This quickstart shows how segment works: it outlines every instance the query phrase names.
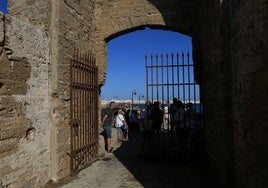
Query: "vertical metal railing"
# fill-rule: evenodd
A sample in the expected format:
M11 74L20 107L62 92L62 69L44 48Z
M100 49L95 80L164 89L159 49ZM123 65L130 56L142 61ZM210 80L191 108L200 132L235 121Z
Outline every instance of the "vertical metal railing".
M189 51L186 55L183 53L174 55L173 53L170 55L166 54L166 56L156 54L154 59L153 55L149 56L150 62L148 62L148 55L145 56L146 72L146 93L147 99L152 101L157 100L164 101L173 99L175 97L184 102L185 103L189 102L196 103L200 103L199 86L194 79L194 66L191 62Z
M71 175L74 175L97 159L98 145L98 68L96 67L95 58L92 53L88 53L82 54L78 49L74 49L73 59L71 59L70 70L70 95L71 99L70 112L70 127L71 125L70 134L70 144L71 150L70 157Z
M185 110L185 117L187 112L189 118L189 110L187 109L190 105L193 109L195 116L190 118L194 121L194 126L198 128L198 127L202 126L202 107L200 97L200 89L194 78L194 66L189 52L185 53L165 54L166 55L160 54L145 56L146 76L146 99L152 102L157 101L162 103L166 103L168 100L172 105L173 98L177 98L179 100L184 104ZM175 159L177 158L179 149L174 150L174 140L177 140L176 134L169 124L170 120L169 119L165 122L163 122L160 136L158 144L158 148L160 148L162 157L169 160ZM189 132L193 127L190 128L184 125L189 125L191 121L185 120L183 124L185 131L187 128ZM165 104L162 105L164 111ZM167 116L171 119L171 114Z
M188 51L185 56L184 52L180 54L179 53L173 54L160 55L156 54L155 56L151 55L149 56L145 55L146 77L146 99L152 101L159 101L163 103L167 101L173 102L172 101L173 98L177 98L182 101L185 105L188 103L192 103L196 113L202 113L202 108L200 100L200 95L199 86L196 82L194 78L194 66L191 60L190 54ZM150 59L150 62L147 60Z

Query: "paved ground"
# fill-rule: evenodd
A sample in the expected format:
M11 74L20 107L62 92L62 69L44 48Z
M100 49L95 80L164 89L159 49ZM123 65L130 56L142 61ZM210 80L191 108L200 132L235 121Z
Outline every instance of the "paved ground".
M214 185L210 179L206 167L199 162L189 161L182 160L183 159L171 157L172 160L168 160L160 157L153 159L144 158L137 155L139 150L140 138L139 134L135 134L128 142L124 142L114 153L107 153L104 158L97 161L87 168L83 170L76 176L49 187L76 188L116 188L138 188L142 187L149 188L202 188L219 187ZM169 151L166 150L162 150L161 156L166 156L162 154Z

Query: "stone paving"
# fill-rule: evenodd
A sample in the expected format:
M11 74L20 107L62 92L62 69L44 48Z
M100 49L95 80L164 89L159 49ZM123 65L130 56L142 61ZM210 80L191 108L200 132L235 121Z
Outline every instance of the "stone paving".
M115 151L114 153L106 153L104 157L97 161L87 168L83 170L76 176L49 187L74 188L85 188L90 187L107 188L105 187L114 188L139 188L143 187L148 188L160 188L164 187L169 188L200 188L217 187L210 179L205 166L200 163L194 162L187 162L184 160L172 160L168 161L155 159L156 160L142 158L137 155L139 149L140 137L136 135L127 142L122 143Z

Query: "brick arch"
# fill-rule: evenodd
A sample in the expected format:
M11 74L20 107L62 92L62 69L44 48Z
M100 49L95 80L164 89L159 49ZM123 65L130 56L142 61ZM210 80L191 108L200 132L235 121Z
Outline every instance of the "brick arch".
M171 30L192 36L192 20L193 16L186 15L187 8L192 7L192 1L188 1L191 3L183 3L183 5L181 1L172 1L166 2L161 4L161 1L139 0L135 0L127 1L123 0L119 0L115 2L110 2L110 1L98 3L96 4L95 13L96 18L95 23L95 45L96 59L99 66L100 72L100 82L102 85L105 81L106 75L106 64L107 66L106 57L106 45L107 41L124 34L128 33L132 31L143 29L146 27L157 29ZM174 13L174 7L178 8Z

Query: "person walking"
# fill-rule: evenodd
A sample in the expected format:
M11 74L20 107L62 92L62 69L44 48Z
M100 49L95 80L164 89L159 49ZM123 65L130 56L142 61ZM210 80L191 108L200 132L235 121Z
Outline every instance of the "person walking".
M164 107L164 111L163 109L164 115L164 120L163 125L164 123L164 129L165 129L169 130L170 116L169 111L170 105L169 101L167 101L165 106Z
M111 153L113 151L113 147L111 147L111 146L112 128L114 124L114 117L115 109L114 111L115 106L115 102L113 100L111 103L110 101L109 107L104 111L104 115L102 121L102 126L101 126L103 129L103 134L105 142L105 150L109 153Z
M117 129L117 135L118 141L124 141L128 140L128 125L125 119L124 115L124 111L120 109L121 110L118 110L115 114L115 126Z
M176 142L178 147L180 151L180 155L184 155L186 153L187 137L187 129L185 129L185 122L184 124L185 116L184 105L182 101L179 100L177 103L177 109L175 115L175 124Z
M163 111L160 107L161 107L159 102L157 100L155 103L154 101L151 111L152 128L156 133L158 139L160 132L162 123L163 123L164 112Z
M150 101L146 101L145 105L146 107L141 113L141 118L140 122L141 126L142 139L141 146L141 155L145 156L147 153L147 155L149 154L150 156L151 144L152 132L153 132L152 128L151 113L151 103Z
M175 119L177 111L178 111L178 100L177 98L173 98L173 102L170 106L169 110L170 118L170 123L171 127L170 131L173 133L175 129L176 119Z

